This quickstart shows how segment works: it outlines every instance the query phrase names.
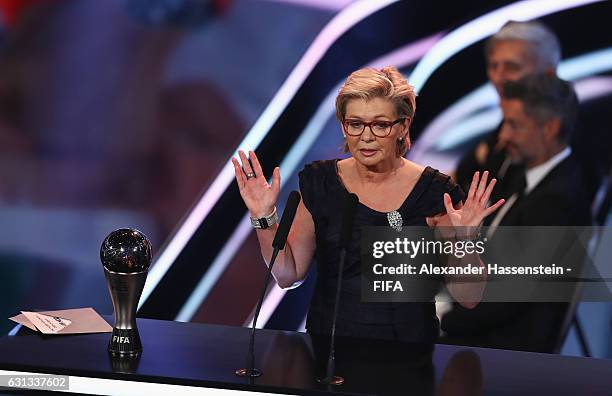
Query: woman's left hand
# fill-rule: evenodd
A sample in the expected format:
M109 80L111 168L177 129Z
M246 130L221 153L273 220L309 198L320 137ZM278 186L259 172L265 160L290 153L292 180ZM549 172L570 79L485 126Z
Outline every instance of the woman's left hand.
M504 204L505 200L501 199L492 205L488 205L490 196L496 183L496 178L487 183L489 172L485 171L480 178L480 172L475 172L471 184L465 203L455 208L452 203L451 196L447 193L444 194L444 203L447 213L448 219L446 219L455 229L456 237L460 239L474 238L478 234L479 230L485 217L489 216Z

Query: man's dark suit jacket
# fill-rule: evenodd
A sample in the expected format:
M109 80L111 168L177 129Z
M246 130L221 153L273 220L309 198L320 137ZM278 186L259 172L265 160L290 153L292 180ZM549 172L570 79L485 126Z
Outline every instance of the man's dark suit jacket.
M569 304L565 303L489 303L485 302L470 310L455 304L452 310L443 317L441 326L448 336L440 341L456 344L542 352L553 352L563 320L567 312ZM503 218L499 226L587 226L591 224L589 207L582 181L582 172L576 160L570 155L551 170L530 193L517 200Z

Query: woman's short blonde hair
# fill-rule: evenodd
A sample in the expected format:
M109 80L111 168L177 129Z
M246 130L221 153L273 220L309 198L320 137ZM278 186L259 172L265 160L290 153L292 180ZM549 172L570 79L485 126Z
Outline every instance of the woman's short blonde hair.
M376 98L382 98L387 99L393 102L395 107L395 111L398 117L406 119L409 127L413 119L416 108L415 93L413 87L409 85L407 81L397 68L392 66L388 66L381 69L369 68L360 69L350 74L340 89L336 99L336 118L342 123L346 114L346 107L348 102L353 99L357 99L370 100ZM409 136L407 133L405 139L398 140L397 152L398 156L403 156L410 147L410 141ZM344 147L344 152L349 151L345 142Z

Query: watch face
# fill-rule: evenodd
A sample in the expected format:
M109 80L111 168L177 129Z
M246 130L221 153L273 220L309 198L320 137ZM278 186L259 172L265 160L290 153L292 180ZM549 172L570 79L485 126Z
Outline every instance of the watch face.
M268 228L267 218L259 218L259 223L261 228L264 229Z

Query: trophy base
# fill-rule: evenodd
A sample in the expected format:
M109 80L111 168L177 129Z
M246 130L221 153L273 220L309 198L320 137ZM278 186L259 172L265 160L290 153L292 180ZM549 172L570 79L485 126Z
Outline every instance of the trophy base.
M131 329L122 329L114 328L108 347L108 352L114 355L131 356L139 355L142 351L142 345L137 328Z
M133 355L124 355L109 353L108 356L112 371L115 373L133 374L137 372L139 365L141 354Z

